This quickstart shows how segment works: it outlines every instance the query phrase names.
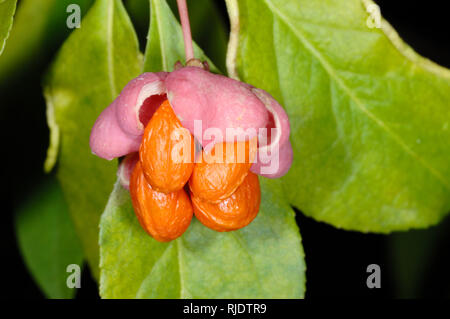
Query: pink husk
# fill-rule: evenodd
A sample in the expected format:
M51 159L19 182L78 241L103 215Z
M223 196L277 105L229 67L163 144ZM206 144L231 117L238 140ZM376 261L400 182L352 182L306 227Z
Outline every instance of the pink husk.
M166 97L183 125L190 131L205 148L213 139L215 143L224 141L247 140L261 133L259 129L264 128L268 129L277 128L275 134L270 135L269 140L265 143L263 136L259 136L259 154L256 162L252 167L252 171L261 175L274 178L284 175L292 164L292 149L289 139L290 129L288 117L284 110L274 98L268 93L244 83L223 76L210 73L200 68L194 67L185 67L169 73L145 73L130 82L122 91L118 98L100 115L92 129L90 143L93 153L107 159L123 156L138 151L142 135L147 122L155 110ZM279 155L279 165L277 170L269 173L264 173L264 168L271 165L264 162ZM205 139L204 134L208 128L217 128L221 136ZM227 135L227 128L238 128L243 129L233 136ZM194 125L195 120L201 120L201 129L197 132Z
M286 174L290 168L293 160L293 150L289 139L284 145L280 146L278 151L275 151L267 153L264 151L259 150L256 163L253 164L250 170L254 173L268 178L278 178ZM278 161L278 165L274 164ZM275 168L272 166L275 165Z
M258 128L264 127L269 118L265 107L252 91L250 85L219 75L213 74L196 67L186 67L169 74L166 80L167 96L170 103L182 124L186 128L199 140L204 148L212 139L204 139L204 131L209 128L217 128L223 135L214 139L216 143L224 141L247 140L255 136ZM226 138L226 128L240 128L244 131L236 136ZM202 131L197 133L194 129L194 120L202 120ZM246 131L248 129L254 129L254 132Z
M138 150L141 142L141 136L135 136L125 133L121 128L118 123L115 110L117 99L111 105L102 112L96 121L91 132L90 139L90 148L95 155L108 160L122 156Z
M141 108L147 98L152 97L150 96L165 94L166 90L164 80L166 79L168 72L151 73L147 72L142 74L128 83L117 98L117 106L116 110L119 124L126 133L133 135L142 135L146 124L141 122L139 116Z
M147 98L161 94L165 94L164 80L168 73L161 72L159 73L144 73L139 76L128 83L117 98L100 114L92 129L90 139L90 146L93 153L102 158L110 160L114 158L119 157L138 151L146 123L142 123L140 119L143 104L148 111L156 109L159 105L160 101L156 98L155 103L146 103Z
M135 152L128 155L123 159L119 166L117 174L118 175L120 184L125 188L129 190L129 184L131 175L134 168L139 159L139 153Z

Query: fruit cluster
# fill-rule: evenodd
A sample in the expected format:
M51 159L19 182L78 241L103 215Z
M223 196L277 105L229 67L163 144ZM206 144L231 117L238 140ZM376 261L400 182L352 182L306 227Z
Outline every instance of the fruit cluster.
M256 139L240 142L217 143L208 151L202 150L196 151L196 144L194 138L188 130L184 128L166 99L157 109L146 126L139 150L139 159L132 172L129 186L134 210L142 227L154 238L159 241L171 241L182 235L188 227L194 214L201 223L215 231L229 231L239 229L249 224L258 214L260 202L260 190L258 176L249 171L257 150Z

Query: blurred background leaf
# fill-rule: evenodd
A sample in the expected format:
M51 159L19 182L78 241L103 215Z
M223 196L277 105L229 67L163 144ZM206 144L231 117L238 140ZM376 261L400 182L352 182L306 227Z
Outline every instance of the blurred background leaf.
M144 51L147 40L147 34L149 26L150 9L149 8L149 0L124 0L124 4L127 11L133 23L135 29L138 36L141 51Z
M228 33L225 20L219 11L219 5L222 5L224 10L224 2L221 1L201 0L188 1L188 7L191 25L191 30L194 41L202 48L205 53L215 64L222 73L225 73L226 69L225 62L228 39ZM178 19L179 19L177 6L176 5L176 0L169 0L168 3Z
M17 0L0 0L0 56L4 49L6 41L10 33L11 28L13 23L13 18L16 8Z
M197 0L193 1L188 1L188 7L190 18L192 35L194 40L222 73L225 71L225 61L228 38L228 30L226 18L221 10L224 6L224 2L211 0ZM145 49L149 24L149 2L151 5L152 0L126 0L125 5L135 26L140 42L141 50ZM176 0L170 0L166 2L170 7L175 17L179 20L178 11L176 4Z
M47 103L47 111L50 129L60 131L60 141L54 140L50 147L50 153L56 153L55 149L60 148L56 173L59 180L78 234L81 239L85 255L89 263L94 277L98 278L98 224L100 216L104 209L109 195L112 191L117 169L117 161L107 161L92 154L89 145L90 131L97 117L117 96L125 85L140 73L142 66L142 54L139 52L137 38L121 0L97 0L83 19L81 28L74 31L63 45L46 77L44 90Z
M149 72L172 71L174 66L175 62L180 61L184 63L184 44L182 40L182 32L181 27L172 11L165 0L150 0L151 10L150 24L148 32L148 41L146 46L144 62L144 71ZM204 53L202 49L194 42L194 53L197 58L208 61L212 72L218 72L216 67Z
M15 79L22 77L25 73L30 71L30 68L34 67L44 59L48 58L72 30L66 27L66 22L67 16L66 7L70 4L74 3L80 5L82 17L86 12L94 0L23 0L19 1L14 23L7 46L0 61L0 85L4 84L8 81L11 81L11 76ZM2 23L4 19L0 17Z
M35 187L34 191L29 197L24 199L15 216L16 232L20 249L29 270L37 283L48 298L72 298L77 290L68 288L66 284L67 275L66 268L69 264L76 264L81 266L83 259L82 248L73 226L63 194L56 178L50 176L44 181Z

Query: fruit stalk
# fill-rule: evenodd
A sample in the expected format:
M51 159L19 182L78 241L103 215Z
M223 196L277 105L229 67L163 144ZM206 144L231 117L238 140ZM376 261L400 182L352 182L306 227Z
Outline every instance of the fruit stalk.
M194 59L194 54L193 49L191 32L190 25L188 9L187 7L186 0L177 0L177 4L182 28L185 49L186 63L190 60Z

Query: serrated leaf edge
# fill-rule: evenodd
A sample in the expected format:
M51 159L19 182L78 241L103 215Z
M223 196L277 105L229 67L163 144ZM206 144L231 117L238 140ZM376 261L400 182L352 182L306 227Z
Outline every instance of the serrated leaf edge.
M380 28L396 49L406 58L424 69L441 77L448 79L450 79L450 70L436 63L431 60L424 57L419 54L411 47L405 42L401 38L398 33L388 21L386 21L381 15L381 28ZM370 6L377 5L371 0L361 0L364 7L367 11Z

